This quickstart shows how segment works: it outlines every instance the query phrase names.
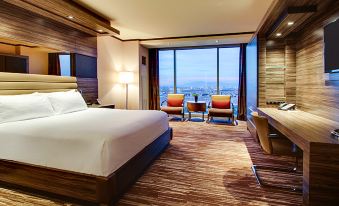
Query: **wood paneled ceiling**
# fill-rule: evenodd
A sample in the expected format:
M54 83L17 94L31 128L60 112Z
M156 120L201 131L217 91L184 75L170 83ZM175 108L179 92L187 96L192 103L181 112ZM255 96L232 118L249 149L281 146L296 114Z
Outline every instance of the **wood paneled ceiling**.
M290 8L305 8L309 7L316 6L316 12L305 12L300 15L290 15L290 17L293 21L298 23L293 26L293 31L289 31L289 29L285 29L289 34L283 34L282 32L280 38L286 37L287 35L291 34L295 34L303 28L310 22L311 22L318 17L318 15L325 11L329 7L338 0L277 0L275 5L270 8L268 14L263 21L264 22L257 32L260 37L269 37L274 38L271 34L281 33L277 31L275 33L271 33L277 28L274 28L276 23L279 22L279 18ZM290 20L285 18L284 22L286 21L285 25Z
M86 33L92 36L109 35L114 35L121 33L116 29L110 26L110 21L94 13L82 6L78 4L71 0L2 0L8 3L19 7L42 16L53 20L58 22L69 26Z

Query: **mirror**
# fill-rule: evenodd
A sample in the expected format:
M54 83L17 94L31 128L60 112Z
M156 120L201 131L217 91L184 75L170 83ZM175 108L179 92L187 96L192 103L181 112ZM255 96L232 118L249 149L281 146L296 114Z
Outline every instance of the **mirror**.
M26 73L35 74L39 74L48 75L49 73L48 66L49 68L49 54L58 54L59 61L61 73L60 75L65 76L71 76L71 63L70 56L69 52L55 50L55 49L46 48L29 43L4 38L0 38L0 72Z

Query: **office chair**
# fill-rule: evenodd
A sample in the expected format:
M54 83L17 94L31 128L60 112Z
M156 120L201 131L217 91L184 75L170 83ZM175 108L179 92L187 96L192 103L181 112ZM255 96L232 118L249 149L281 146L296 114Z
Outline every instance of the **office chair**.
M257 112L251 113L257 132L259 139L260 144L262 149L263 149L264 153L271 155L276 155L295 156L295 168L281 168L269 166L265 166L255 165L252 166L252 170L255 176L257 181L260 186L266 186L273 187L281 189L286 189L291 191L300 192L302 191L301 187L290 187L282 185L275 185L266 183L261 180L258 174L257 170L264 170L277 171L291 173L296 173L298 165L298 158L302 155L300 151L297 146L287 139L279 137L277 134L269 134L269 126L267 118L262 116L259 116Z

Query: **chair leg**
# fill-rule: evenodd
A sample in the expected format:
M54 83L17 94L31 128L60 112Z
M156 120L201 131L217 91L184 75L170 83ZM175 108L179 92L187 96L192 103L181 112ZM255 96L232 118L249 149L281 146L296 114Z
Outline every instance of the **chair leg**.
M275 185L266 183L261 180L257 171L259 169L264 170L277 171L289 173L293 173L297 172L293 169L295 168L289 169L281 168L266 166L251 165L253 166L251 168L254 175L258 184L259 185L263 187L268 187L287 190L294 192L302 192L302 188L300 187L292 187L281 185Z
M182 121L186 120L185 119L185 115L186 114L182 113Z

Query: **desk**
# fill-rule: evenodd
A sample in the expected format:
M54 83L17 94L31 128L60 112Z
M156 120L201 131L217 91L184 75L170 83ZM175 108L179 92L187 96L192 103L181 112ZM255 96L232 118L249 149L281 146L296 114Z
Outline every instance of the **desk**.
M267 117L270 124L303 150L303 205L338 205L339 201L339 141L332 138L331 135L331 130L339 128L339 122L332 121L303 111L283 111L273 108L258 108L259 114Z

